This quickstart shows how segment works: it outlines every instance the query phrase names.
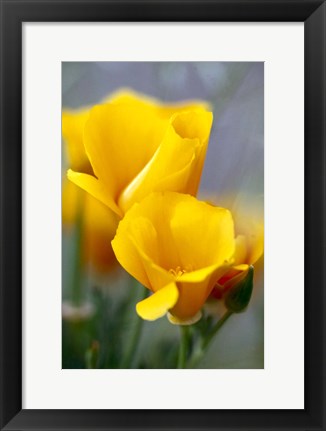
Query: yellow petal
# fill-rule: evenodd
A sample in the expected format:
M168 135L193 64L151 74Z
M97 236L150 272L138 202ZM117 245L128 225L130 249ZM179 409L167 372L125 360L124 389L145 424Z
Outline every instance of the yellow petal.
M181 276L179 281L176 283L179 291L179 299L175 307L170 312L171 314L176 316L180 319L188 319L195 315L202 307L210 294L216 283L216 281L226 273L230 267L230 262L222 266L220 265L215 265L196 271L187 273Z
M165 255L168 254L176 262L175 248L173 244L169 242L169 238L165 241L158 237L157 231L155 226L159 226L161 232L167 232L169 228L169 222L171 207L169 206L162 207L161 202L162 196L160 193L154 201L150 196L143 200L140 204L136 204L128 211L120 222L116 235L112 243L113 248L117 258L121 265L132 275L139 281L150 289L155 291L167 284L173 279L172 275L167 272L164 268L173 268L165 265Z
M66 144L67 153L69 165L72 169L79 171L88 173L92 172L91 166L86 154L83 142L83 137L84 127L89 115L89 110L88 108L77 111L63 111L62 116L62 132L63 138Z
M255 264L263 254L264 250L264 225L262 203L258 200L246 196L245 201L238 195L229 195L219 197L218 202L224 206L230 207L232 210L237 238L237 247L235 259L235 264L243 263L248 265ZM213 201L218 200L213 198L211 200ZM244 257L244 249L246 251Z
M238 235L235 240L236 244L236 248L234 256L234 264L237 265L243 263L247 261L248 252L247 243L247 238L243 235Z
M83 141L84 126L89 117L91 106L86 106L80 109L65 109L62 113L62 135L65 142L69 166L71 169L85 173L92 173L92 169L86 153ZM100 104L106 104L111 102L118 103L129 101L129 102L133 101L133 103L140 102L141 99L137 99L136 94L124 91L106 97Z
M175 116L173 123L175 129L180 136L198 137L202 145L202 149L197 156L194 168L187 187L187 193L196 196L198 189L206 155L209 136L213 120L213 114L210 112L204 112L200 113L193 111L191 111Z
M139 202L150 193L154 191L162 191L160 185L166 185L166 177L170 177L175 173L183 171L183 174L181 178L182 182L178 181L174 183L170 181L169 191L178 191L182 192L186 187L191 173L190 167L194 159L200 145L197 139L192 140L180 138L171 126L167 132L162 142L153 156L144 168L128 185L121 193L118 204L125 213L135 202ZM187 172L183 169L187 167Z
M249 242L248 246L249 250L249 254L247 262L249 264L253 264L257 262L259 258L263 255L264 249L264 228L263 223L257 223L254 229L249 238Z
M112 268L112 266L118 264L112 249L111 242L115 235L119 220L115 213L89 194L83 191L71 183L78 190L85 195L85 199L83 219L83 239L84 259L89 262L99 271L106 272Z
M118 261L128 272L142 284L151 290L156 291L160 289L167 284L173 279L172 275L157 264L159 249L159 245L157 239L157 233L151 222L147 218L134 216L134 219L129 211L120 223L115 237L112 242L112 246ZM132 223L128 222L131 215Z
M249 265L254 264L262 256L264 249L264 229L263 222L257 219L257 215L254 214L250 215L245 215L238 211L235 221L236 225L236 230L241 234L237 237L242 237L241 241L242 245L238 244L238 255L236 259L236 264L245 263ZM240 255L240 248L245 246L246 252L245 257ZM245 245L243 244L245 240Z
M92 109L88 120L85 125L84 138L85 147L96 177L103 183L108 194L116 201L121 192L145 166L153 155L162 139L167 127L167 120L163 120L156 115L152 109L135 105L108 104L96 106Z
M212 113L203 111L197 112L193 111L174 115L163 139L154 155L144 168L129 184L120 195L119 201L119 205L125 213L135 202L140 201L151 192L165 191L165 190L183 193L196 193L200 180L202 165L206 152L209 134L212 122Z
M122 212L116 204L112 199L110 194L107 191L104 184L91 175L75 172L70 169L67 172L68 179L81 188L92 195L94 197L107 206L113 211L120 216L122 216Z
M188 266L193 270L217 264L221 265L232 257L235 249L233 220L230 212L226 209L217 207L213 207L203 202L198 201L194 198L188 196L180 201L176 207L170 221L172 240L178 249L180 259L184 268Z
M143 264L143 262L137 248L134 243L130 237L126 235L120 241L120 236L116 235L111 244L114 251L116 257L118 261L123 268L143 285L152 291L152 287Z
M178 299L179 294L176 285L172 282L155 293L148 298L140 302L136 306L136 310L139 316L144 319L152 321L157 319L165 315L176 303Z

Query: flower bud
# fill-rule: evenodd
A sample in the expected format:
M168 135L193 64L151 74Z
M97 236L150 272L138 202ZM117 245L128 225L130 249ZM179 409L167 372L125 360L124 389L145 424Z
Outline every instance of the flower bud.
M249 267L246 275L228 291L225 297L225 305L228 310L235 313L239 313L244 311L248 305L250 301L253 288L253 284L254 268L251 264Z

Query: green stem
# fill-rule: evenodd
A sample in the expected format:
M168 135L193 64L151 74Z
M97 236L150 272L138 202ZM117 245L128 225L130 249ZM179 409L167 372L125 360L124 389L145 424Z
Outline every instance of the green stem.
M219 330L233 313L232 311L227 310L218 322L217 322L215 326L208 337L204 339L203 346L202 344L203 349L207 349L208 346Z
M82 246L83 237L82 239L83 215L83 196L79 193L77 207L77 212L75 228L74 249L73 261L72 272L72 300L75 305L80 305L82 301L82 264L81 260Z
M189 346L189 327L180 325L180 332L181 336L180 343L179 351L177 369L182 369L186 368L187 361L187 357Z
M133 363L139 342L143 326L143 320L135 313L134 329L129 341L124 357L121 363L121 368L125 369L132 368ZM145 299L148 294L148 289L143 286L143 290L142 295L140 300Z
M210 333L203 341L199 347L195 350L189 362L189 368L195 368L201 360L210 344L217 333L233 313L232 311L227 310L221 318L216 324Z

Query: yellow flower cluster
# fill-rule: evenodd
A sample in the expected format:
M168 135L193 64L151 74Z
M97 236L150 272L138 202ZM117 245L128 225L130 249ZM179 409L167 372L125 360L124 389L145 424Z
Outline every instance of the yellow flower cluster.
M112 246L116 258L122 267L153 293L149 297L137 304L137 314L147 320L154 320L166 314L172 323L191 324L200 319L202 307L209 296L224 289L224 285L248 270L248 266L256 261L262 254L262 233L238 231L230 211L196 199L207 148L213 116L205 102L192 102L181 104L162 104L129 91L121 91L99 105L76 112L64 112L62 119L63 137L67 143L70 165L68 179L85 191L107 211L107 225L115 235ZM97 226L97 220L93 220L93 227Z

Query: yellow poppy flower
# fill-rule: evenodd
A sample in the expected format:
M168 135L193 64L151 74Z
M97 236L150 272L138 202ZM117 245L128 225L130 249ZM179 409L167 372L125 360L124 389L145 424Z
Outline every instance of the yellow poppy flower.
M140 201L151 192L168 190L196 195L204 162L212 121L212 113L206 110L206 104L191 102L187 104L164 105L150 99L125 91L117 94L109 101L79 113L78 123L70 124L65 112L62 119L64 133L73 133L73 127L77 127L92 169L91 173L78 170L78 168L68 170L68 178L83 189L102 202L121 217L136 202Z
M214 207L189 195L170 192L153 193L130 209L120 223L112 245L115 254L121 266L154 294L137 304L136 311L145 320L157 320L169 311L170 321L180 324L192 324L200 318L200 310L211 292L217 280L225 274L232 264L235 247L233 220L230 212L223 208Z

